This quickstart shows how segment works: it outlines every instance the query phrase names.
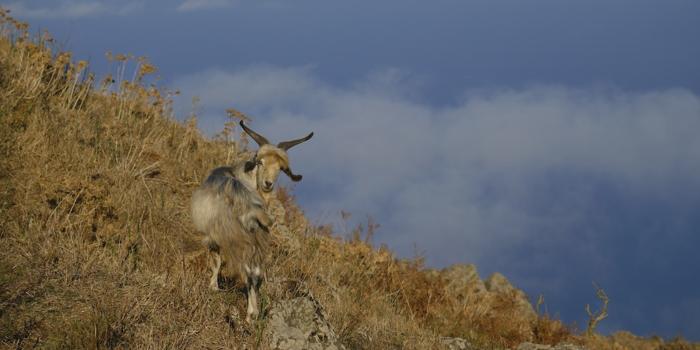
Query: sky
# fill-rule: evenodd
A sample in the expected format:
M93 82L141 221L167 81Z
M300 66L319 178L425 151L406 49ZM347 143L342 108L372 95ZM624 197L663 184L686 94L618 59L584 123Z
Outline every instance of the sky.
M314 139L289 151L294 171L305 176L292 190L313 223L335 225L340 233L371 218L380 224L373 241L386 244L402 258L423 254L429 267L442 268L457 263L475 263L483 279L498 270L533 298L543 293L549 313L586 328L585 304L598 305L592 280L604 288L610 298L609 317L598 325L604 333L625 329L640 335L682 336L700 342L700 193L700 44L700 1L545 0L326 1L318 0L186 0L182 1L0 0L15 16L53 34L59 46L90 62L93 70L101 75L114 69L104 57L107 51L147 56L159 69L159 85L182 92L174 102L179 120L196 110L201 128L211 135L222 129L227 108L233 107L253 117L252 127L274 141L300 137L314 130ZM349 223L341 220L340 210L353 213Z

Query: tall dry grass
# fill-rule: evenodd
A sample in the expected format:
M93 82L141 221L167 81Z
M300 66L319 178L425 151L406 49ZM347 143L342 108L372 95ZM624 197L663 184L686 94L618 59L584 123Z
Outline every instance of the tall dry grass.
M208 290L204 255L188 218L189 195L209 169L245 155L245 143L230 141L231 124L217 140L205 139L197 129L194 115L184 123L174 120L169 93L147 82L156 69L146 59L110 54L116 73L97 82L84 61L75 62L69 53L56 51L49 34L31 37L27 26L0 10L0 248L0 346L8 348L266 348L261 336L265 318L252 327L240 323L244 296L234 289L215 294ZM352 232L350 239L341 239L328 228L311 225L288 192L282 189L271 209L276 218L274 247L262 293L264 311L272 301L300 295L313 295L324 307L332 326L348 349L440 349L440 336L462 337L483 348L512 347L525 340L553 344L564 340L586 342L586 338L573 336L567 325L543 315L534 320L519 313L514 297L473 294L459 297L450 293L442 276L424 268L421 259L398 260L385 247L375 248L362 235L371 235L372 225Z

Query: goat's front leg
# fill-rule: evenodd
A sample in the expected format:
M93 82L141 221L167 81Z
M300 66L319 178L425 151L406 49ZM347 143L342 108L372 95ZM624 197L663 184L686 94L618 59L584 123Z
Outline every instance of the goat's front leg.
M210 266L212 270L212 275L210 281L209 288L213 291L219 291L218 282L218 278L220 271L222 261L221 257L218 252L209 250L209 260Z
M268 232L271 227L274 223L274 222L265 211L261 209L261 210L256 211L256 217L258 221L261 225L264 231Z
M260 228L261 229L266 232L269 232L269 228L273 225L273 221L262 208L257 208L251 210L244 214L238 217L239 221L244 227L248 232L253 232Z

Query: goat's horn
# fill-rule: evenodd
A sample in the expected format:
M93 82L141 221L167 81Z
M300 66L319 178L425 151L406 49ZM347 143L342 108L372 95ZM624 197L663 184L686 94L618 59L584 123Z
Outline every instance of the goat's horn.
M315 133L311 132L310 134L303 138L298 139L289 141L280 142L277 146L277 147L286 151L295 146L299 144L309 140L313 135Z
M255 140L258 145L261 146L265 145L270 143L267 139L246 126L242 120L241 120L239 124L248 135L254 140Z
M297 175L292 173L292 171L288 168L284 168L283 170L287 176L289 176L292 181L296 182L301 181L302 177L302 175Z

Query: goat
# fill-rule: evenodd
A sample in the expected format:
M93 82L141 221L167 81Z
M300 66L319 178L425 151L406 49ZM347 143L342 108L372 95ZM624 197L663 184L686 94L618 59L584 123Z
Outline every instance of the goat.
M218 278L223 265L225 275L238 277L244 284L244 291L247 297L247 311L246 322L251 323L259 314L257 298L262 281L263 263L269 244L269 229L273 223L265 210L280 171L285 172L294 182L302 180L302 176L294 174L290 169L287 151L292 147L312 138L313 132L301 139L282 142L275 147L265 138L249 128L241 121L240 126L260 146L252 158L229 166L219 167L211 171L201 185L193 194L191 204L192 221L196 229L205 234L203 242L209 253L209 264L212 270L209 289L218 290Z

